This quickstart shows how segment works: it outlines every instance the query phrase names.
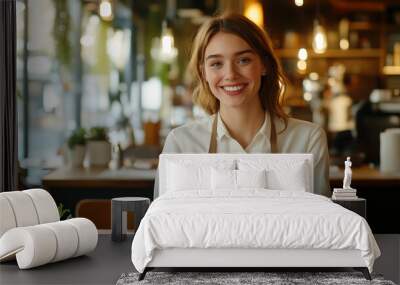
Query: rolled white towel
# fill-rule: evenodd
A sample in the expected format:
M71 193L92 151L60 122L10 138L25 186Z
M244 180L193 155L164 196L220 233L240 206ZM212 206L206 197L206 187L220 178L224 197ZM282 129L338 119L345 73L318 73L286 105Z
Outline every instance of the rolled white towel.
M6 232L11 229L16 227L16 221L13 210L10 203L6 197L2 195L0 195L0 237Z
M78 249L78 233L72 228L71 224L64 221L60 222L55 222L51 223L43 224L43 226L48 228L52 230L52 231L56 237L57 246L55 255L51 262L55 262L73 257Z
M93 222L88 219L84 218L75 218L64 221L71 224L76 230L78 234L78 247L75 253L74 257L82 255L87 253L95 249L97 245L98 239L98 232L96 227Z
M60 220L58 210L55 202L51 195L45 190L41 189L30 189L22 191L22 192L30 196L35 206L39 221L37 222L40 224L55 222Z
M20 227L9 230L0 238L0 261L7 260L15 256L20 269L26 269L39 266L50 262L54 262L85 254L95 249L98 239L98 233L96 227L90 220L83 218L74 218L74 219L26 227Z
M22 191L14 191L10 192L2 192L0 195L8 200L12 209L14 214L17 227L22 227L35 225L39 223L38 216L36 209L32 200L29 195L28 195Z
M22 227L14 228L6 232L0 239L0 261L10 259L16 256L17 262L20 269L26 269L42 265L51 262L55 255L56 254L57 244L56 238L52 230L42 225L35 225L37 226Z

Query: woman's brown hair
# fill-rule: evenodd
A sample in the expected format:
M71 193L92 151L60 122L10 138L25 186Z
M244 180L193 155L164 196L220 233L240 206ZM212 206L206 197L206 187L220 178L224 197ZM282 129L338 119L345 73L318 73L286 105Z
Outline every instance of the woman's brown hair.
M219 32L235 34L247 42L250 46L259 56L262 62L267 69L267 74L262 77L260 90L259 94L263 109L268 112L271 117L277 117L284 120L286 129L288 116L284 111L281 104L281 100L285 89L286 80L279 62L273 51L271 41L266 32L261 29L255 24L244 16L239 14L230 13L226 13L211 19L202 25L196 35L193 43L189 65L189 69L194 73L196 81L193 97L194 102L204 109L209 114L215 114L219 109L219 101L211 92L208 85L203 76L203 70L205 50L212 37Z

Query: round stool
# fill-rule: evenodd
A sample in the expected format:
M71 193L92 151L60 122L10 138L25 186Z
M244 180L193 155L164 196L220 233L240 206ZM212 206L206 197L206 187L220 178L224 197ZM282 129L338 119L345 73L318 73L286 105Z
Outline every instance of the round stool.
M123 219L123 212L134 212L135 226L137 230L141 220L144 216L150 204L150 199L142 197L122 197L118 198L113 198L111 203L112 229L112 241L123 241L126 237L126 230L127 226L126 223L126 219Z

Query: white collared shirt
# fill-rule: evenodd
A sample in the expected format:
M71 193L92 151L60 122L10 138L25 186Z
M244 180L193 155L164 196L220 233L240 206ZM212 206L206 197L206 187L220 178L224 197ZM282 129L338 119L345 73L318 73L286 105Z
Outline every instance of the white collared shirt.
M326 135L323 129L316 124L310 122L289 118L286 130L282 132L284 125L283 120L275 119L275 124L277 132L277 144L279 153L312 153L314 161L314 193L327 196L331 196L329 185L329 156ZM165 142L163 153L208 153L210 142L212 124L215 114L186 124L172 130L168 135ZM218 113L217 132L217 153L271 153L270 134L270 121L267 115L264 123L254 137L252 141L245 149L233 138L230 135ZM158 197L158 192L155 188L155 197Z

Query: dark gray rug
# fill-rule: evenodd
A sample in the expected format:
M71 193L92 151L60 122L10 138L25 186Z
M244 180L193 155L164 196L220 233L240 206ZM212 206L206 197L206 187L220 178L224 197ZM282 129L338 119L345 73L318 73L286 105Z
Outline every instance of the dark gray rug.
M359 285L357 284L396 285L392 281L384 280L382 276L378 275L372 275L373 281L366 280L361 272L148 272L144 280L138 281L139 273L132 273L122 274L116 285L127 285L164 284L177 285L196 284L231 285L235 284L239 285L252 284L283 285L313 284L336 285Z

